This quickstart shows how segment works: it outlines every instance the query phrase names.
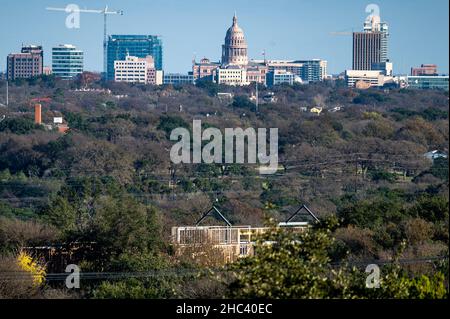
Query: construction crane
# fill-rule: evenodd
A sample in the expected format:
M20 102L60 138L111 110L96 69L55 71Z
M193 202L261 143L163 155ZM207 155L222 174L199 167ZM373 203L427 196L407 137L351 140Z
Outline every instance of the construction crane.
M351 36L353 34L354 30L354 28L349 28L341 31L333 32L328 33L333 36Z
M330 35L337 36L349 36L353 34L353 32L330 32Z
M92 13L103 14L104 18L104 32L103 47L104 55L103 57L104 71L106 75L107 69L107 16L110 15L123 15L123 11L122 10L114 11L109 11L107 5L103 10L81 9L77 10L77 12L84 13ZM47 7L46 10L53 11L60 11L67 12L67 8L61 8Z

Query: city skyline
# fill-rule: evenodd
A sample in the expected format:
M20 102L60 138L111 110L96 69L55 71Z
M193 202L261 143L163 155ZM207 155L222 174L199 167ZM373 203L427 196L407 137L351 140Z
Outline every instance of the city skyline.
M313 1L280 0L275 7L272 1L266 0L243 4L233 0L228 1L226 7L217 2L207 2L202 0L186 3L176 0L146 2L142 0L136 0L125 3L117 0L103 1L75 1L66 3L61 1L29 1L29 10L23 10L24 5L19 5L10 0L5 0L1 14L9 13L8 17L1 16L0 29L9 30L2 39L0 55L5 57L12 52L19 52L22 44L44 45L44 65L51 65L51 47L66 43L74 45L85 52L85 70L101 71L103 64L103 18L99 15L81 14L80 29L66 29L65 24L66 13L60 12L49 12L44 9L48 6L64 7L70 3L78 4L80 8L99 9L108 4L111 9L124 11L124 15L108 17L108 34L149 34L162 36L164 51L164 71L185 73L191 70L192 58L196 55L197 60L206 57L212 60L219 60L224 39L224 29L229 28L229 22L235 11L244 30L248 44L249 59L261 59L264 49L268 59L305 59L320 58L329 61L329 74L335 74L351 68L352 36L331 36L334 31L362 31L366 7L371 1L351 0L338 4L323 0ZM375 2L381 7L381 19L390 25L389 56L394 65L394 73L407 75L412 67L432 63L438 65L439 73L448 73L448 1L434 0L435 5L431 6L425 1L414 2L398 1L394 4L384 0ZM30 29L28 20L32 17L41 23ZM4 72L7 59L1 59L0 70ZM153 12L149 20L146 14ZM408 15L403 14L407 7Z

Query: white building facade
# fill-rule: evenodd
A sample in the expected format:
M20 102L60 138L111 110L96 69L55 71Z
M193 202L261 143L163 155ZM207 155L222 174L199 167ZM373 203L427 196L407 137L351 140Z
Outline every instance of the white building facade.
M247 73L245 68L242 68L238 66L232 67L234 66L231 66L227 68L221 68L217 69L216 78L216 83L234 86L241 86L248 85L247 78Z
M162 71L156 70L154 61L152 56L148 56L145 58L140 58L133 56L127 56L125 60L114 61L114 78L115 82L137 83L158 85L162 84L163 80L162 75Z

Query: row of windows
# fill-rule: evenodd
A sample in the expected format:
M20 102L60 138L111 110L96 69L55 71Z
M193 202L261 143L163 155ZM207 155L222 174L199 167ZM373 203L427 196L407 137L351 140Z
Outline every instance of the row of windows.
M55 67L83 67L83 63L52 63L52 66Z
M83 72L83 68L63 68L59 67L61 68L52 68L52 72Z
M119 75L126 76L146 76L146 73L144 72L116 72L115 75L121 76Z
M121 66L125 65L131 67L134 65L146 66L146 62L126 62L128 61L123 62L115 61L115 65L121 65Z
M53 57L52 62L57 62L78 63L83 63L84 59L82 58L54 58Z
M117 65L117 64L113 67L116 69L147 69L148 67L144 65L138 65L140 66L132 65Z
M38 58L33 59L31 58L17 58L13 59L15 63L25 63L23 62L27 63L28 61L28 63L33 62L38 62L41 60Z

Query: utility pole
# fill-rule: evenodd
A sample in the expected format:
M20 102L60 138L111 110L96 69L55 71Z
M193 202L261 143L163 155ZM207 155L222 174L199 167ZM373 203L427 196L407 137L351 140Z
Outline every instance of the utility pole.
M7 78L6 83L6 105L8 108L9 102L9 82Z
M256 114L258 114L259 108L258 110L259 103L258 88L258 82L256 82Z
M358 178L357 180L358 170L358 166L359 158L356 158L355 163L355 186L354 184L355 189L355 193L357 193L358 189L357 186Z

